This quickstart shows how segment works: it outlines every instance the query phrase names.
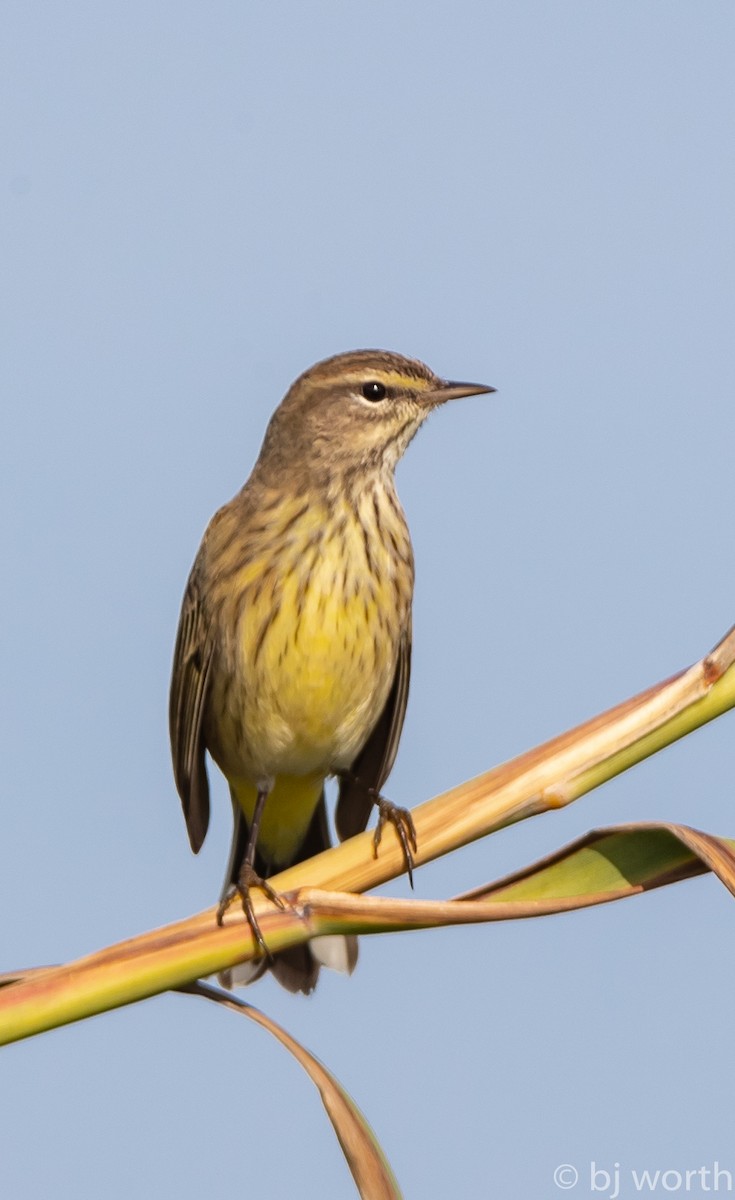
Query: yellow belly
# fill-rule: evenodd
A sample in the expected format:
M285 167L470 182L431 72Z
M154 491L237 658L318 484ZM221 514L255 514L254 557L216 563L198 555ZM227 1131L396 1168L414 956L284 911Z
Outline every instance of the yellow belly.
M251 622L243 644L243 670L248 662L250 680L244 698L244 724L253 756L264 768L271 767L275 773L296 775L331 771L348 766L361 748L383 709L395 669L398 637L379 617L380 597L368 589L350 597L333 588L334 574L326 562L314 575L309 587L299 600L297 579L285 580L278 612L271 620L256 656L254 639L259 633L256 622Z
M278 776L266 802L261 821L258 839L258 850L272 871L291 863L302 844L323 788L323 778L283 776ZM239 779L230 781L230 786L250 826L252 822L257 796L257 788L247 780Z
M267 526L261 544L253 536L240 571L228 577L227 594L217 616L224 634L222 658L214 677L209 709L208 745L248 817L252 817L257 785L274 786L265 809L261 837L263 846L277 847L277 861L288 861L287 843L300 844L327 776L350 766L364 745L385 706L395 672L400 641L409 621L413 576L407 530L400 511L393 506L381 518L380 536L367 541L365 524L374 518L374 496L367 492L359 521L347 505L326 511L311 505L296 523L288 520L280 536Z

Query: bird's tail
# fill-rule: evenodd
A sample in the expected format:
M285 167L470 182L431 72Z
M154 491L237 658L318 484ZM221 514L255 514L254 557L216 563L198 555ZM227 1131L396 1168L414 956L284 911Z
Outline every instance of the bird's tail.
M269 970L288 991L308 994L314 991L321 965L346 973L351 973L357 961L357 938L352 935L329 935L315 938L275 954L270 959L258 958L221 973L219 978L222 985L229 988L253 982ZM303 861L330 847L331 843L328 826L324 793L322 792L303 841L290 862L277 865L279 870ZM243 866L248 841L249 827L241 806L236 797L232 795L234 826L230 855L221 898L228 895L238 880ZM274 872L272 864L265 862L256 849L255 870L264 879Z

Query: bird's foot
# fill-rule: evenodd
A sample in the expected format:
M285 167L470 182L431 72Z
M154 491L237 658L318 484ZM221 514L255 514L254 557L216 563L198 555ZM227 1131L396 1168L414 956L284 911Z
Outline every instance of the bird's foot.
M417 839L414 823L409 809L397 806L374 790L370 789L371 794L378 809L378 819L373 838L373 851L376 858L384 827L386 823L390 823L395 829L401 845L407 874L411 888L413 888L413 880L414 854L417 849Z
M246 864L242 869L237 882L230 887L221 900L216 915L217 924L221 926L226 912L234 899L239 897L247 920L256 943L264 957L271 959L271 955L266 944L253 907L250 893L252 888L259 888L280 909L285 910L287 906L285 899L271 887L267 880L258 875L254 868Z

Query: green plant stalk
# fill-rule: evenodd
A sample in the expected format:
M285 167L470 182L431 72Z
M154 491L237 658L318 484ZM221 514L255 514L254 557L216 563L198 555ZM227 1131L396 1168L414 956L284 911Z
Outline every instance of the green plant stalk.
M564 805L735 706L735 633L733 629L714 651L695 666L575 729L422 805L413 812L418 838L417 863L427 861L517 820ZM179 987L251 957L257 952L248 926L239 914L228 915L223 929L216 926L213 909L136 938L61 967L35 973L0 990L0 1045ZM377 859L372 853L372 834L367 832L273 878L275 889L283 893L308 885L326 890L362 892L404 872L403 857L396 839L384 835ZM255 906L270 947L275 951L303 940L310 934L308 924L298 922L293 913L276 911L264 900Z

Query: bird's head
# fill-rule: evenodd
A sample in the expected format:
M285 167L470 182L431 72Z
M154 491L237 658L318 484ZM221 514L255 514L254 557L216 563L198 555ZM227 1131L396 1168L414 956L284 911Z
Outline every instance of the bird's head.
M354 472L391 472L429 413L448 400L496 391L487 385L443 380L420 361L382 350L358 350L334 356L311 367L294 382L269 423L258 466L267 473L304 470L335 477Z

